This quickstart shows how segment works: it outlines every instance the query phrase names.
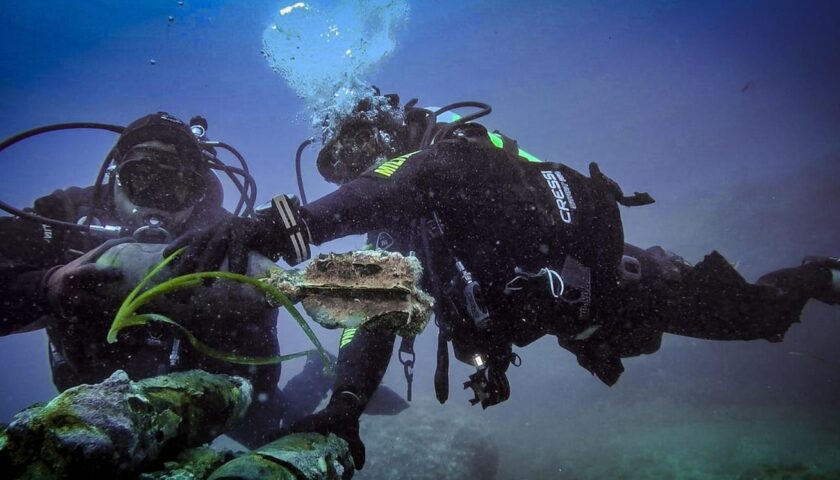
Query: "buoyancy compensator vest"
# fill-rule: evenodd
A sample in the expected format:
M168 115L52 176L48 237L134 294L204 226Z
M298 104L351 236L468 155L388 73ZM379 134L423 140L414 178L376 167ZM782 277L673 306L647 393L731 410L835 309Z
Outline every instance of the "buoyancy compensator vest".
M521 344L505 332L489 328L491 315L482 298L481 286L470 273L470 266L454 254L447 242L444 227L434 213L432 218L422 220L423 251L433 284L432 289L438 301L435 322L439 325L438 358L435 379L436 395L442 404L448 397L448 343L452 342L456 358L475 367L476 371L464 384L464 388L471 388L476 396L470 401L485 408L506 400L510 392L505 372L510 364L518 365L520 359L512 350L512 343ZM602 173L596 163L590 163L588 181L600 208L590 221L595 243L604 246L584 261L570 256L558 260L560 268L542 267L536 271L516 270L507 286L512 289L545 285L545 294L567 305L566 311L582 322L581 332L586 333L593 311L592 300L604 295L619 275L623 233L616 205L633 206L653 203L653 199L646 192L625 196L617 183ZM519 147L517 141L497 132L491 132L479 123L464 123L448 131L446 135L435 140L435 144L465 141L486 148L501 150L510 158L520 161L542 163L540 159ZM553 190L562 216L565 203L573 200L565 182L562 172L550 172L553 176L544 180L557 185ZM536 338L520 339L523 345Z

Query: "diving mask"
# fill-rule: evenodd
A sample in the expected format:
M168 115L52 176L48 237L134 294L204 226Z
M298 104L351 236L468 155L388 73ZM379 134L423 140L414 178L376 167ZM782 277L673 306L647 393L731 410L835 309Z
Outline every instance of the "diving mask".
M131 202L137 206L158 209L166 211L179 211L194 205L203 198L207 187L205 177L190 166L184 164L176 154L161 150L149 148L138 148L130 151L116 169L116 182Z

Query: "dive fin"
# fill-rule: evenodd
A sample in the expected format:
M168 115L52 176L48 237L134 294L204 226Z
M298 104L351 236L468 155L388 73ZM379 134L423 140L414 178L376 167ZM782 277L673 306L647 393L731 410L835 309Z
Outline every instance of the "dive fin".
M283 425L289 425L313 413L329 393L335 380L334 376L325 374L323 359L317 352L312 352L307 357L307 361L302 371L288 381L281 394L284 402ZM335 362L335 355L328 354L331 360Z
M812 265L823 269L829 272L830 276L829 284L820 289L812 297L829 305L836 305L840 304L840 258L836 257L829 257L807 256L803 259L802 266Z
M370 399L364 411L365 414L372 415L396 415L411 406L403 397L385 385L380 385Z

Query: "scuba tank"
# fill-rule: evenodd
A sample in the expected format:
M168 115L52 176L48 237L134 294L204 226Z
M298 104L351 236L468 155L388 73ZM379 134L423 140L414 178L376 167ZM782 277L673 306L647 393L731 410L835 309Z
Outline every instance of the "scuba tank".
M96 262L97 266L118 268L123 274L121 288L126 288L130 291L146 274L149 270L164 259L163 252L168 244L142 243L130 242L116 245L102 254ZM266 257L256 252L249 252L247 276L263 276L266 271L277 268L276 264ZM164 281L171 277L171 270L167 267L162 270L157 278L158 282ZM224 271L228 270L227 258L221 265L219 270ZM200 289L212 289L218 286L212 285L208 286L196 287ZM255 294L255 301L261 300L261 295Z

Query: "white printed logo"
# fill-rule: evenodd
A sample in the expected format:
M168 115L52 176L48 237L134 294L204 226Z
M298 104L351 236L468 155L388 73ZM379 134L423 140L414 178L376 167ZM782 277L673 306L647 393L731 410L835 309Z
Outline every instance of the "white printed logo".
M48 225L42 224L43 236L43 240L48 243L52 242L53 234L52 228Z
M552 192L557 206L560 212L561 219L569 225L572 221L572 217L571 210L576 210L576 205L567 182L563 175L558 171L541 171L542 174Z

